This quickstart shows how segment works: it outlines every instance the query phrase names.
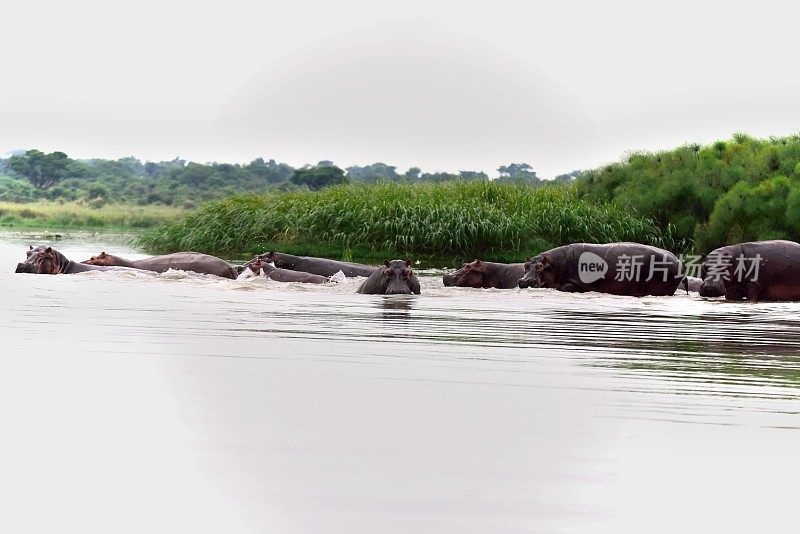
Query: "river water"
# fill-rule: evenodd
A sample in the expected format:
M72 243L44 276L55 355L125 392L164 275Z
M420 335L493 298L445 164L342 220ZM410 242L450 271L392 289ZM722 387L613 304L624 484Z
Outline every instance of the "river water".
M795 532L797 487L800 469L800 304L727 303L683 295L641 299L537 290L478 290L442 287L441 277L423 276L421 297L386 297L355 294L359 279L325 287L256 279L236 281L172 272L161 275L99 272L59 276L15 275L14 269L32 238L9 234L0 238L0 340L0 411L3 429L0 445L0 532L428 533L585 532ZM60 241L56 248L80 261L100 251L130 255L138 252L102 236Z

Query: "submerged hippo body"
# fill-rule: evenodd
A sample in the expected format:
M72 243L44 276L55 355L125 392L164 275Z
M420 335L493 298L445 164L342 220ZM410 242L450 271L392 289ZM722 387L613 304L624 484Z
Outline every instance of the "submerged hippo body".
M551 288L569 292L584 292L593 291L610 294L639 297L649 295L660 296L673 295L683 279L681 263L675 255L663 249L642 244L625 242L604 244L577 243L556 248L528 259L525 265L525 274L519 282L520 288L531 287Z
M420 294L420 284L410 267L410 262L406 260L386 260L383 266L373 269L373 273L364 281L357 291L358 293L367 294L384 294L388 295L397 294Z
M508 289L517 288L519 280L524 276L524 263L509 264L486 262L477 259L470 263L464 263L462 268L451 274L443 275L443 285L448 286Z
M305 272L289 270L275 267L274 263L269 263L256 258L244 266L244 269L248 269L253 273L257 275L263 272L263 275L273 280L280 282L293 282L323 284L331 281L326 277Z
M720 297L725 295L725 285L721 279L710 279L706 280L703 280L698 292L701 297Z
M112 270L108 267L89 265L71 261L58 251L49 247L40 246L35 248L31 246L26 252L27 258L24 262L18 263L15 272L20 273L43 274L71 274L97 270L101 271Z
M357 277L359 276L368 277L375 271L376 267L361 264L344 262L322 258L297 256L271 251L271 252L257 256L262 261L274 263L275 267L283 269L298 271L329 277L340 271L347 277Z
M771 241L747 242L715 249L706 257L702 267L703 285L700 292L702 296L718 296L723 293L727 300L800 301L800 244L791 241L779 240Z
M238 273L228 262L214 256L193 252L181 252L138 260L129 260L103 252L91 258L84 263L89 265L129 267L162 273L170 269L194 272L202 274L210 274L225 278L237 279Z
M703 279L697 277L687 276L681 281L679 289L684 289L687 293L690 292L699 292L701 287L703 283Z

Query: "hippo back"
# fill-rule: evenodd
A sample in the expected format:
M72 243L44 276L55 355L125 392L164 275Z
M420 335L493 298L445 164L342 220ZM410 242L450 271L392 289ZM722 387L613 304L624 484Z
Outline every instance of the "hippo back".
M310 273L279 268L270 263L264 263L261 267L266 277L279 282L294 282L307 283L322 284L330 282L329 278L322 276Z
M555 248L530 259L526 265L526 269L538 264L541 271L538 278L547 280L543 287L579 292L592 291L626 296L673 295L683 279L682 266L679 259L669 251L648 245L630 242L605 244L577 243ZM526 279L530 276L527 270Z
M322 276L330 277L340 271L347 277L356 277L361 276L368 277L375 271L375 267L362 264L345 262L323 258L296 256L272 251L268 253L257 256L264 261L274 263L276 267L285 269L305 272Z
M800 243L784 240L770 240L736 244L716 249L707 256L703 266L704 287L709 287L715 283L721 288L727 299L737 299L788 301L800 300Z
M157 272L165 272L170 269L207 274L234 279L238 276L236 269L227 262L217 257L203 253L191 252L180 252L176 253L132 261L134 267Z

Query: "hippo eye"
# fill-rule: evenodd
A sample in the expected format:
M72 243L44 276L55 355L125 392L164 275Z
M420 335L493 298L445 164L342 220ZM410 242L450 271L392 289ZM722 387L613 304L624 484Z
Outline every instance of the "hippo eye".
M409 269L404 269L402 273L404 278L408 278L409 277L411 273Z
M389 276L391 275L391 270L387 268L387 269L384 270L384 275Z

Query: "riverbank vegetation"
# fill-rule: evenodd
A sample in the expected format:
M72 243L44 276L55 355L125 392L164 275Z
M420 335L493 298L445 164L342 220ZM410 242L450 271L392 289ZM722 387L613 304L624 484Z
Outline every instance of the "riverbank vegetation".
M660 229L649 220L614 202L600 204L579 199L574 188L567 186L530 187L509 183L451 182L440 184L402 184L386 183L337 186L314 192L309 191L243 196L209 203L175 221L152 229L140 237L139 245L153 252L196 250L221 254L254 253L278 247L284 250L306 250L307 254L324 247L330 256L360 259L378 252L402 257L446 259L450 262L476 257L500 261L522 261L526 256L561 244L580 241L600 242L632 240L673 249L680 248L668 228Z
M210 252L241 253L274 246L307 254L334 255L396 254L507 258L575 240L603 241L629 239L664 245L675 252L707 252L721 245L744 241L782 238L800 241L800 135L762 140L741 133L706 146L692 144L665 151L631 153L621 161L583 172L573 171L550 181L540 179L528 163L513 163L499 167L494 177L478 171L423 173L417 166L400 173L395 166L379 163L341 169L328 160L298 168L272 160L256 159L248 164L194 163L181 160L142 162L132 157L115 160L75 160L60 152L25 151L0 161L0 201L34 203L33 207L4 205L0 224L31 227L49 225L126 227L143 228L170 222L144 236L142 243L152 250L196 249ZM184 211L200 206L196 212L183 216Z
M668 151L649 153L633 153L623 161L583 173L576 183L580 198L601 202L616 201L630 206L643 216L651 218L661 229L672 223L677 239L692 240L696 251L706 252L727 244L752 240L785 239L800 241L800 136L764 139L756 139L744 134L737 134L730 140L717 142L707 146L689 145Z
M42 229L145 229L176 219L185 214L187 210L166 206L140 206L121 204L107 204L98 207L74 202L45 202L21 203L0 202L0 227L7 229L27 229L31 228Z

